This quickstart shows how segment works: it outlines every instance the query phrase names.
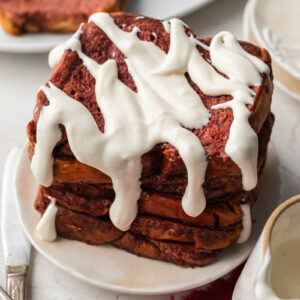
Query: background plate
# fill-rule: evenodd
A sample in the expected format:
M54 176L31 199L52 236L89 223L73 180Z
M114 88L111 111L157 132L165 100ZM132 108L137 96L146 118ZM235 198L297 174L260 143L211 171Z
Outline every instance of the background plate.
M44 33L33 33L35 34L30 33L15 37L5 32L0 25L0 51L4 52L23 53L41 53L50 51L54 47L58 44L64 41L72 35L68 34Z
M156 18L161 19L168 19L174 17L182 17L204 6L213 1L214 0L190 0L186 1L180 0L162 0L164 1L158 0L129 0L129 4L126 11L145 15Z
M161 19L166 19L174 17L181 17L196 10L213 1L214 0L191 0L187 1L179 0L130 0L128 7L126 11L145 15ZM47 52L61 42L66 40L71 35L67 34L43 33L30 33L15 37L5 32L0 25L0 51L6 52L25 53L36 53Z
M43 242L38 239L35 232L35 228L41 216L32 208L37 189L37 185L30 170L27 152L27 147L24 147L19 157L15 177L17 201L17 206L22 225L31 243L39 252L64 271L84 281L102 288L125 293L150 295L176 292L194 288L210 282L226 274L243 262L248 256L252 250L268 217L279 202L281 185L278 159L273 147L270 147L267 163L259 184L260 188L260 194L259 199L253 210L253 217L255 221L251 237L247 243L236 245L223 252L214 263L204 267L193 268L182 268L169 263L139 257L108 245L94 246L75 241L60 238L55 242Z

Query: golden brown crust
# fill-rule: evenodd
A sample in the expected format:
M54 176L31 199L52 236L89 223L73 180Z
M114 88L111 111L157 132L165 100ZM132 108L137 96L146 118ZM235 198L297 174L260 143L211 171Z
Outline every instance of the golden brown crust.
M124 249L125 250L136 255L145 257L158 260L167 260L167 258L156 246L146 239L144 237L136 235L130 232L127 232L119 239L113 242L112 244L118 248Z
M242 229L241 219L243 215L238 205L225 209L219 206L215 211L212 207L214 223L211 228L207 228L205 222L203 227L192 225L188 225L179 221L147 215L139 213L128 232L122 232L116 229L109 220L107 214L97 218L65 207L65 202L60 202L60 198L57 198L58 206L58 213L56 219L56 226L58 234L63 237L86 242L90 244L100 244L108 242L112 242L116 246L141 256L173 262L173 263L186 266L203 265L213 260L221 250L235 243ZM35 208L43 214L50 202L48 196L51 195L44 187L40 187L38 195L35 202ZM225 227L220 226L222 215L228 215L225 217L232 222ZM233 219L234 211L234 207L238 209L238 213ZM91 199L85 199L88 203Z
M236 195L228 196L228 199L223 199L223 203L219 202L213 205L207 205L204 211L197 217L191 217L185 214L182 208L181 201L173 195L143 192L139 201L139 214L143 214L148 215L171 219L193 225L198 226L204 226L210 228L225 228L229 226L237 224L242 220L243 213L239 205L243 202L248 203L252 206L255 202L257 197L257 189L247 193L243 193ZM84 213L92 216L99 217L103 216L107 214L111 205L112 200L105 198L101 198L81 197L70 192L59 192L52 188L47 188L40 186L35 203L35 208L42 213L43 213L49 203L48 196L56 198L58 204L74 211Z
M153 195L148 195L139 202L139 212L142 213L156 216L174 219L179 220L198 226L215 227L217 223L221 227L225 227L240 222L243 214L238 204L234 204L230 205L227 203L222 203L217 205L213 207L207 206L203 213L196 217L191 217L186 214L185 213L182 208L181 201L165 195L161 195L157 194Z
M113 226L113 224L108 220L104 220L96 218L75 212L64 208L58 205L58 211L56 217L56 229L58 234L63 237L70 239L77 240L85 242L89 244L97 245L106 243L118 239L124 233L119 230Z
M129 231L154 239L194 244L196 248L210 250L223 249L235 243L241 232L243 227L242 227L241 223L239 223L223 230L219 229L213 229L202 227L191 226L166 219L156 218L158 217L140 216L135 219Z
M76 160L68 158L55 158L54 163L54 178L56 179L53 184L55 189L59 182L69 183L68 187L73 186L78 189L77 183L81 185L86 184L87 193L81 195L85 196L89 196L91 192L89 186L93 185L93 190L97 189L100 193L110 189L112 189L110 178L100 171L81 163ZM208 202L212 202L221 201L227 195L241 194L242 188L240 176L234 177L227 177L225 173L224 173L223 177L217 177L211 176L211 178L207 179L204 185L204 191ZM142 187L143 191L149 191L172 194L182 196L187 182L185 177L179 176L166 177L162 175L151 175L153 176L141 177ZM274 120L274 116L270 114L265 122L263 127L259 133L259 154L258 169L261 174L267 153L267 148ZM153 161L158 157L156 152L152 152L154 158L150 158L150 155L146 156L145 157L144 161L148 161L152 167L157 165ZM174 161L174 157L170 156L168 151L164 151L163 154L170 162ZM151 167L148 167L148 172L145 168L145 174L152 174ZM113 198L114 194L110 194L110 198ZM32 148L31 143L28 148ZM155 166L153 170L158 169Z
M86 22L91 14L97 12L111 12L124 10L128 1L126 0L89 0L85 1L73 0L53 0L49 1L35 0L1 0L0 5L0 21L4 29L9 33L13 35L19 35L26 32L65 32L63 33L75 32L81 23Z
M147 257L152 259L168 261L181 266L202 266L207 264L213 261L220 252L219 250L212 251L208 252L204 250L200 249L196 249L193 245L189 245L177 243L165 242L159 241L141 236L142 235L137 235L131 232L126 232L121 238L113 242L112 244L117 247L125 250L139 256Z
M110 242L117 247L138 255L150 258L168 261L183 266L197 266L204 265L212 261L221 250L235 243L242 229L241 223L229 227L225 229L212 229L189 226L172 221L155 217L145 216L141 216L137 217L129 231L123 232L115 228L108 218L98 218L67 209L57 204L58 210L56 217L56 229L58 234L62 237L89 243L87 244L98 245ZM35 205L38 210L43 214L50 201L40 190L39 196L36 200Z

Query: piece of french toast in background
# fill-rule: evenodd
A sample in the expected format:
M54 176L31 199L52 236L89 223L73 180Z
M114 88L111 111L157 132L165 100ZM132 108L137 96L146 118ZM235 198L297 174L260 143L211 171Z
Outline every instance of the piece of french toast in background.
M39 0L0 0L0 21L5 31L13 35L20 35L27 32L59 32L68 33L75 32L80 24L87 21L90 15L95 12L111 12L124 10L127 4L128 0L53 0L49 1Z

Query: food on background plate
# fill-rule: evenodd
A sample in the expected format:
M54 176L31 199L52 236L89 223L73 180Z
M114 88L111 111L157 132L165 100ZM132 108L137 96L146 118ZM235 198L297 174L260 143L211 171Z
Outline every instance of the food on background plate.
M40 89L33 119L27 126L32 173L40 184L34 206L43 216L37 227L37 232L42 240L53 241L57 235L97 245L108 242L117 247L141 256L170 262L183 266L201 266L212 262L221 251L233 244L245 242L251 234L251 208L258 197L257 178L263 169L274 119L270 109L273 88L270 56L267 51L246 42L239 42L230 32L221 32L212 38L197 39L192 30L178 19L163 21L128 13L96 13L67 41L51 51L48 61L53 70L49 81Z
M97 12L111 12L124 10L128 1L126 0L53 0L49 1L39 0L0 0L0 21L5 31L13 35L19 35L28 32L62 32L67 33L76 31L78 27L82 22L86 22L91 14Z

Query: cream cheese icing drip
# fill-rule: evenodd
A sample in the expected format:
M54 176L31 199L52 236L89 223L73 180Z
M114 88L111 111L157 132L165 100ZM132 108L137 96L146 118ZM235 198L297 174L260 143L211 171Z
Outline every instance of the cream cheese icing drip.
M48 206L41 219L37 225L36 230L37 233L39 238L44 241L51 242L55 240L57 236L55 224L55 219L57 211L57 208L55 204L56 203L56 199L52 197L48 197L51 202Z
M213 96L225 94L234 97L229 102L213 107L213 109L230 107L235 114L225 151L242 170L244 189L249 190L256 186L257 178L257 137L248 122L250 113L246 105L253 103L252 92L249 86L261 85L261 73L269 71L268 66L260 60L244 51L232 34L223 31L214 37L209 48L212 66L204 60L197 49L197 45L202 44L193 37L186 35L184 23L176 18L164 23L165 28L170 32L170 48L167 54L151 42L140 40L136 34L140 31L137 26L130 32L126 32L119 28L109 14L98 13L91 16L89 21L96 24L126 57L127 67L137 87L138 93L134 92L119 80L116 61L110 59L100 65L81 51L80 30L64 44L59 46L50 53L49 62L52 67L58 62L66 49L76 51L83 63L96 81L95 92L97 102L105 120L104 134L100 132L93 117L83 105L71 98L51 83L46 87L41 88L49 100L49 105L42 108L37 127L37 143L31 165L32 170L39 183L45 186L51 185L53 179L52 168L53 161L52 152L61 135L58 123L65 126L70 146L77 160L100 170L111 177L116 196L110 210L110 218L114 225L121 230L128 230L137 213L137 201L140 195L141 156L159 143L167 142L176 147L186 166L188 177L188 183L182 201L183 210L189 215L196 218L205 208L206 203L202 187L207 164L204 150L198 138L186 128L201 128L208 124L210 115L198 95L189 84L185 76L186 71L205 94ZM215 68L229 77L225 78L218 73Z
M244 215L242 221L243 229L237 241L237 243L242 243L246 242L249 238L251 234L252 224L251 213L251 209L249 205L250 204L242 204L241 207L242 210Z

